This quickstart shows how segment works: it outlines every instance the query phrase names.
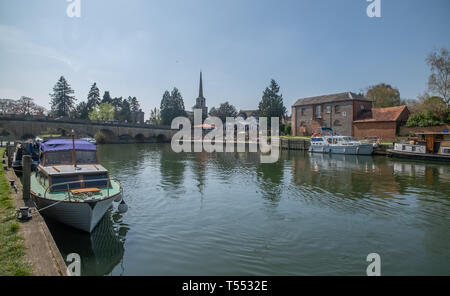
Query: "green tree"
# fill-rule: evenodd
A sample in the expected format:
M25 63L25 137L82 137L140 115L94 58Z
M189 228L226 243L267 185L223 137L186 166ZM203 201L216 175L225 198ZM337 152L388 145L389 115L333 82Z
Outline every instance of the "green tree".
M382 108L389 107L398 106L402 104L400 96L400 93L398 89L394 88L390 85L383 83L373 86L369 87L368 91L366 93L366 97L373 100L373 106L377 108Z
M73 118L86 120L89 119L89 113L93 111L91 110L89 110L88 103L84 102L80 102L76 107L74 111L73 112Z
M100 99L100 92L95 82L91 87L91 88L88 94L86 108L87 106L88 112L91 112L96 106L100 104L101 100Z
M273 78L270 83L270 86L265 89L263 93L262 99L259 104L259 117L267 117L268 123L270 127L271 121L271 117L278 117L280 121L285 116L286 112L286 107L284 106L282 94L278 94L280 89L279 85L278 85Z
M101 103L101 104L96 107L95 107L93 111L89 113L89 119L95 121L102 121L113 120L114 118L114 108L111 104L107 103Z
M74 108L74 105L76 100L73 95L74 91L62 75L56 84L53 89L53 93L50 94L51 100L51 110L54 115L59 116L69 116Z
M122 122L128 121L127 122L131 121L131 112L130 105L128 100L122 100L118 112L116 112L116 119Z
M101 103L107 103L111 104L112 103L112 99L109 91L105 91Z
M181 94L176 87L175 87L170 94L169 91L165 91L162 98L160 110L161 116L161 121L163 125L171 125L172 120L177 117L182 116L186 116L185 107L183 99Z
M223 103L217 109L213 107L210 111L209 114L210 116L214 116L219 118L223 121L221 122L225 122L227 117L235 117L237 116L237 112L235 107L227 102Z
M161 115L160 110L156 107L150 111L150 118L149 120L151 124L156 125L160 125L161 123Z
M132 112L138 112L140 110L140 106L139 102L136 97L132 97L130 96L128 97L128 101L130 105L130 107Z
M441 125L445 123L450 123L449 118L450 110L445 102L442 98L435 96L431 96L425 93L425 94L419 97L419 99L414 102L410 102L411 106L412 105L410 110L412 114L408 120L407 125L410 126L422 126L420 127L430 126Z
M450 107L450 62L449 53L446 48L442 48L439 52L435 51L429 54L426 60L430 67L431 73L428 83L429 91L440 96L448 107Z

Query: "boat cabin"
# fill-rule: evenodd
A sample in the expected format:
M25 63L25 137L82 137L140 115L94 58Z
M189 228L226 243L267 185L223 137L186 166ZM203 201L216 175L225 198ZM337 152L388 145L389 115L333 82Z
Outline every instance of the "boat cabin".
M97 192L102 188L109 187L110 183L108 171L102 165L98 164L96 146L86 141L78 140L74 141L74 146L72 140L51 140L41 144L41 153L40 158L41 162L37 169L36 176L39 183L44 187L48 188L49 192L73 191Z

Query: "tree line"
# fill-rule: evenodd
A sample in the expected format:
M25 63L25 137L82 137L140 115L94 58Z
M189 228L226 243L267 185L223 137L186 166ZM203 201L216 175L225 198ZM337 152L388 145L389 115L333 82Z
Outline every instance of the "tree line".
M442 49L431 52L425 60L430 70L430 74L428 80L428 89L416 99L401 99L399 90L386 83L381 83L377 85L369 87L365 95L368 98L373 100L375 108L389 107L402 105L406 105L411 113L406 126L422 126L420 127L440 125L450 123L450 64L449 53L447 49L443 48Z
M137 98L129 96L126 100L122 97L111 97L111 96L109 91L105 91L102 98L100 95L100 90L94 82L87 96L87 100L83 101L76 105L76 99L74 95L74 91L63 75L62 75L55 85L53 91L50 95L51 99L51 115L55 117L68 117L76 119L103 121L109 121L116 120L120 122L128 122L132 121L132 113L140 111L140 104Z

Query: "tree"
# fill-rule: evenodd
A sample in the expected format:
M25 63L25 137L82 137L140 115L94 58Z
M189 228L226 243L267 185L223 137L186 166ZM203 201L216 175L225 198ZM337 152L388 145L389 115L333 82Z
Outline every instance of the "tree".
M160 110L156 107L150 111L150 118L149 120L151 124L156 125L160 125L161 123L161 115Z
M263 93L262 99L259 104L259 117L267 117L268 123L270 127L271 121L271 117L278 117L280 121L285 116L286 112L286 108L283 103L283 99L282 94L278 95L280 88L274 79L271 79L270 86L265 89Z
M114 118L114 108L111 104L107 103L102 103L96 107L90 114L89 112L89 119L95 121L104 121L113 120Z
M426 61L430 67L431 73L428 83L429 91L440 96L448 107L450 107L450 60L448 50L442 47L439 52L435 51L429 54Z
M373 100L373 106L377 108L381 108L397 106L401 105L400 93L398 89L392 87L391 85L383 83L374 86L370 86L366 93L366 97Z
M77 119L81 119L85 120L89 119L89 113L93 111L93 110L89 110L89 108L88 103L84 102L80 102L76 107L73 113L74 113L73 117ZM94 109L96 107L92 108Z
M214 108L215 107L211 108L211 109L209 113L210 116L214 116L219 118L223 121L221 122L225 122L227 117L235 117L237 116L237 112L235 107L227 102L225 102L220 105L218 109Z
M100 92L95 82L91 87L91 88L88 94L87 101L87 109L88 109L90 113L96 106L100 104L101 100L100 99Z
M128 101L130 105L130 107L132 112L138 112L140 108L140 105L136 97L132 97L130 96L128 97Z
M75 102L76 100L74 96L73 97L74 91L62 75L56 84L53 89L53 93L50 94L51 98L51 109L53 114L57 116L69 116L74 107Z
M112 103L112 99L110 95L110 92L109 91L105 91L101 103Z
M170 94L169 91L165 91L162 98L160 110L161 116L161 121L163 125L171 125L172 120L177 117L182 116L186 116L185 107L183 99L181 94L175 86Z
M420 127L441 125L446 123L450 123L449 119L450 111L447 105L442 98L435 96L431 96L426 93L418 98L415 102L410 102L411 106L412 105L410 110L412 114L408 119L407 126L422 126Z

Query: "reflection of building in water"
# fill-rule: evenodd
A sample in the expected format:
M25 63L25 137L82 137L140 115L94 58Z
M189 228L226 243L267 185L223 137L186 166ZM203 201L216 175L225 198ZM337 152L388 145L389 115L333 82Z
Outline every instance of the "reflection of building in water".
M75 253L79 254L81 258L81 275L85 276L98 275L109 275L122 261L124 253L124 245L127 233L129 230L128 226L121 224L122 215L110 208L103 218L99 223L93 233L89 234L72 228L48 219L46 221L58 247L63 257L66 258L68 254Z
M394 171L396 174L412 176L424 176L426 167L422 164L415 164L400 162L395 162L393 166Z
M292 160L292 179L294 184L299 185L308 186L312 185L335 194L341 194L345 197L361 197L367 194L372 194L379 197L392 197L401 191L399 183L395 180L392 168L384 162L374 162L373 158L369 156L345 155L311 154L304 157L294 157Z

